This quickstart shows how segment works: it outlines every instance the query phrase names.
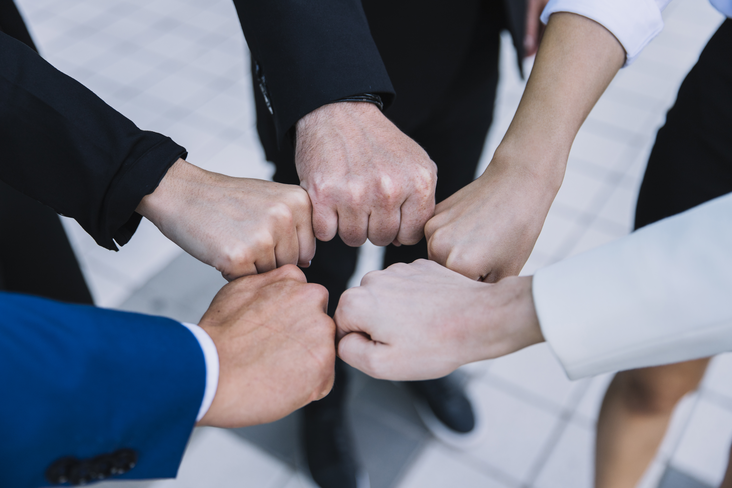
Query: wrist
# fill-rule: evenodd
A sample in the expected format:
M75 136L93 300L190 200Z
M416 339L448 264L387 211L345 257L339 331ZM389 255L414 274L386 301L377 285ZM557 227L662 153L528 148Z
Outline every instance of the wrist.
M181 199L187 196L187 189L193 181L200 180L200 173L205 171L180 158L169 169L153 193L146 195L137 206L136 212L149 220L162 230L166 217L178 210L181 203Z
M564 176L571 145L555 144L543 144L534 140L530 141L525 141L517 137L511 138L507 135L496 150L488 168L493 167L493 172L517 175L528 183L534 183L537 188L533 189L542 193L550 192L552 200L561 186Z
M488 306L489 312L482 323L480 332L477 336L482 347L481 354L481 359L490 359L500 357L517 351L524 348L544 341L544 339L534 305L532 293L532 276L523 277L508 277L495 284L486 284L484 291L484 301Z
M350 124L354 118L363 118L384 117L377 105L367 102L338 101L324 105L302 117L296 124L296 136L297 140L310 131L315 130L319 127L326 124ZM342 127L348 128L350 125L342 125Z

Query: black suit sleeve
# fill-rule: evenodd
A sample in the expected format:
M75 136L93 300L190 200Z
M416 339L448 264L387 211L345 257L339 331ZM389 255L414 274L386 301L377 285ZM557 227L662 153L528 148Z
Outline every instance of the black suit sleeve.
M118 249L113 240L122 245L129 241L142 217L134 211L143 197L155 189L171 165L186 154L185 149L163 135L141 130L82 85L54 68L33 51L15 39L0 32L0 178L8 184L49 206L59 213L75 218L100 246L114 250Z
M259 87L268 99L278 138L280 142L300 118L324 104L349 96L364 93L378 93L387 105L393 100L394 90L371 34L360 0L320 0L311 2L299 0L234 0L240 21L255 64L258 68Z

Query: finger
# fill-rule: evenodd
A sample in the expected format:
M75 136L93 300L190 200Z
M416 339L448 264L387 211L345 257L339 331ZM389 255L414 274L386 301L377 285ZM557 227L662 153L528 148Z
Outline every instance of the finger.
M299 241L296 229L288 229L284 234L277 239L274 249L276 267L280 267L289 264L298 264L299 260Z
M446 258L444 265L447 268L473 280L482 280L480 279L487 276L491 273L480 266L480 259L468 257L466 252L457 252L453 249Z
M316 252L316 240L310 218L308 218L306 223L299 224L296 229L297 235L297 239L299 248L298 263L302 267L308 267L310 264Z
M431 228L432 232L427 239L427 243L428 259L445 266L450 255L451 247L450 243L446 241L443 237L446 233L444 229L438 228Z
M350 333L342 338L338 344L338 356L349 365L373 377L380 378L381 369L383 368L383 362L381 359L381 350L385 345L372 341L365 335L361 333Z
M285 280L290 280L297 281L303 283L307 283L307 280L304 274L298 267L294 265L289 264L276 269L267 275L269 277L274 281Z
M384 246L397 241L396 237L399 231L400 225L401 213L399 208L377 208L372 210L368 218L368 239L375 245L380 246Z
M255 275L258 273L255 263L248 251L248 247L240 247L230 253L221 256L219 262L215 264L216 269L221 272L222 276L228 281L233 281L244 276Z
M273 270L277 268L277 263L274 246L267 249L261 252L255 261L254 264L258 273L265 273L269 271Z
M312 304L317 305L320 310L325 314L327 313L327 308L329 299L329 295L328 290L323 286L315 283L311 283L306 285L310 294L312 295L310 301Z
M314 234L316 238L322 241L329 241L334 238L338 230L339 225L338 218L338 214L334 206L318 204L313 199L312 224Z
M316 241L313 229L313 209L309 195L302 187L296 187L297 191L288 203L291 209L297 238L298 251L297 264L302 267L308 267L315 253Z
M432 196L427 198L415 195L410 196L401 206L400 217L400 225L396 240L402 244L409 245L413 245L419 242L424 235L424 227L426 223L434 214L435 203L434 202L434 193Z
M347 207L338 207L338 234L346 245L353 247L357 247L362 245L367 239L368 221L368 215L362 209L358 209Z
M230 282L242 277L252 275L256 275L258 272L256 266L252 261L248 263L243 263L238 266L236 270L220 270L223 278Z

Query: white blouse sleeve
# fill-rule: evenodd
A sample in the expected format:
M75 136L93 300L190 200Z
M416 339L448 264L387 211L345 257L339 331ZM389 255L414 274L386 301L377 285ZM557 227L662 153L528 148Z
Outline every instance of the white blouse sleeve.
M547 267L536 273L533 282L533 296L542 331L550 347L559 358L571 379L613 371L663 364L705 357L732 350L732 193L675 216L645 227L622 239Z
M627 53L625 66L631 64L649 42L660 33L664 26L661 12L671 0L612 0L608 1L592 0L550 0L541 16L542 22L547 23L550 15L557 12L571 12L588 18L600 24L610 31L619 41Z

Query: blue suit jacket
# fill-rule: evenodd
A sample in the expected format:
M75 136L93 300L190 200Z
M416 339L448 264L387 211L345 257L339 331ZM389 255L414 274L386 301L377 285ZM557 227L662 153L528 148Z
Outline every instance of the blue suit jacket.
M0 427L0 486L4 488L26 488L51 485L46 477L49 469L72 456L72 465L88 470L101 462L114 462L116 452L135 456L135 467L116 477L132 479L174 477L201 405L205 384L205 361L197 340L184 326L170 319L62 303L18 294L0 293Z

